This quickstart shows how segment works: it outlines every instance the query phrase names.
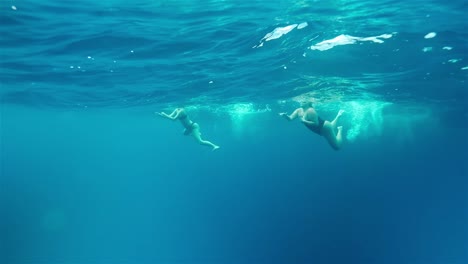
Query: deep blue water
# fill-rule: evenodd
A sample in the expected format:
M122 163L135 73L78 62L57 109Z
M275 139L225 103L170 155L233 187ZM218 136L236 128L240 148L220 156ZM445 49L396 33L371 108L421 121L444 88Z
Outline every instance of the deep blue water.
M468 29L466 1L292 1L178 0L30 1L0 1L0 263L63 263L361 263L468 264ZM320 115L330 121L340 108L346 111L339 123L344 127L345 141L341 151L333 151L325 141L296 122L286 122L277 113L293 111L301 100L312 98ZM201 125L202 136L222 146L215 153L184 136L180 124L156 117L154 111L167 111L184 106L192 119Z

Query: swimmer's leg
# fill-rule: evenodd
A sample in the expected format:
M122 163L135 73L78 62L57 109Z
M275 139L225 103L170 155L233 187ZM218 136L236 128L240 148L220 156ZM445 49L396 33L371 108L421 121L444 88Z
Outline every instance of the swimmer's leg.
M338 132L336 136L336 144L337 150L341 148L342 142L342 128L344 127L340 126L338 127L337 128Z
M175 118L177 115L179 111L180 113L180 109L178 108L177 108L170 114L168 115L172 118Z
M220 149L218 148L220 147L216 145L209 141L205 140L204 141L201 137L201 134L199 130L199 126L197 124L196 126L198 127L194 127L192 131L192 134L195 139L196 139L199 144L212 147L212 150Z
M181 111L179 108L176 108L171 114L167 114L164 112L155 112L155 114L156 114L163 117L167 118L171 120L177 120L178 117Z
M340 117L341 117L344 112L344 110L339 110L338 114L337 115L334 120L330 122L334 130L335 129L337 128L337 122Z
M335 133L335 130L332 124L332 122L326 121L325 120L324 126L322 129L322 134L326 139L329 144L333 149L338 150L341 148L342 140L342 128L341 126L337 128L338 132L339 133Z

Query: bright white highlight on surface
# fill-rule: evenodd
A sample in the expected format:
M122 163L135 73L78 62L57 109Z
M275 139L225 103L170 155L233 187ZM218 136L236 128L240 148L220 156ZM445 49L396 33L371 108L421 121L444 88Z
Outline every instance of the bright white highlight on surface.
M13 10L17 10L16 6L12 5L14 6L11 6L12 11Z
M272 32L266 34L262 40L267 41L277 39L290 32L295 28L297 27L297 24L293 24L288 26L275 28Z
M441 49L445 50L452 50L452 47L448 46L446 46Z
M433 51L431 50L434 48L431 47L424 47L422 51L425 52Z
M427 34L423 37L426 39L434 38L437 34L435 32L431 32Z
M253 48L258 48L263 46L264 42L270 41L273 40L278 39L292 31L292 30L296 28L299 29L306 28L304 27L308 26L307 22L302 22L304 23L297 24L293 24L283 27L278 27L276 28L272 31L268 33L260 40L260 44L253 46Z
M304 23L300 23L297 27L297 29L302 29L308 26L308 23L306 22L302 22Z
M468 66L464 66L466 67L462 67L461 70L468 70Z
M311 46L310 49L312 50L316 50L323 51L328 50L336 46L354 44L358 42L365 41L370 41L376 43L381 43L385 42L381 39L388 39L392 37L394 35L390 34L383 34L379 36L365 37L356 37L342 34L332 39L323 41Z
M448 61L448 62L453 63L455 63L461 60L462 59L451 59L449 60Z

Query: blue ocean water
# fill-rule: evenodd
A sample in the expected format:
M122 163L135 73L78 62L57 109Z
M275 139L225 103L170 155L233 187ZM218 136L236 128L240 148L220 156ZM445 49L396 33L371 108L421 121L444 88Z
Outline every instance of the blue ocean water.
M300 1L173 0L33 1L4 0L0 2L0 262L10 264L29 263L366 263L468 264L468 66L467 1L322 0ZM296 122L288 122L278 116L279 112L292 112L304 99L312 99L319 114L330 121L341 108L346 111L340 121L346 139L340 152L332 150L323 139ZM183 135L182 125L155 116L155 111L169 111L184 106L192 119L201 125L202 136L222 146L214 152Z

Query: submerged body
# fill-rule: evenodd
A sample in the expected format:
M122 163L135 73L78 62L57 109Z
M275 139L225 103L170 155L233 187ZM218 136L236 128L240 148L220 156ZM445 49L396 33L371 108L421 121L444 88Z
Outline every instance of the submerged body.
M340 118L344 111L340 110L337 115L333 121L328 121L321 118L317 113L310 103L309 103L295 110L291 115L287 115L287 113L280 113L280 116L284 117L288 120L293 120L299 117L301 121L308 129L317 134L324 137L332 148L336 150L340 150L342 143L342 127L337 125L338 118Z
M161 116L176 121L174 120L179 120L185 129L184 131L184 135L192 135L196 140L199 144L212 147L213 151L219 148L220 147L216 145L209 141L205 140L204 141L201 137L200 126L196 123L189 119L189 118L184 108L176 108L171 114L167 114L163 112L157 113L157 114Z

